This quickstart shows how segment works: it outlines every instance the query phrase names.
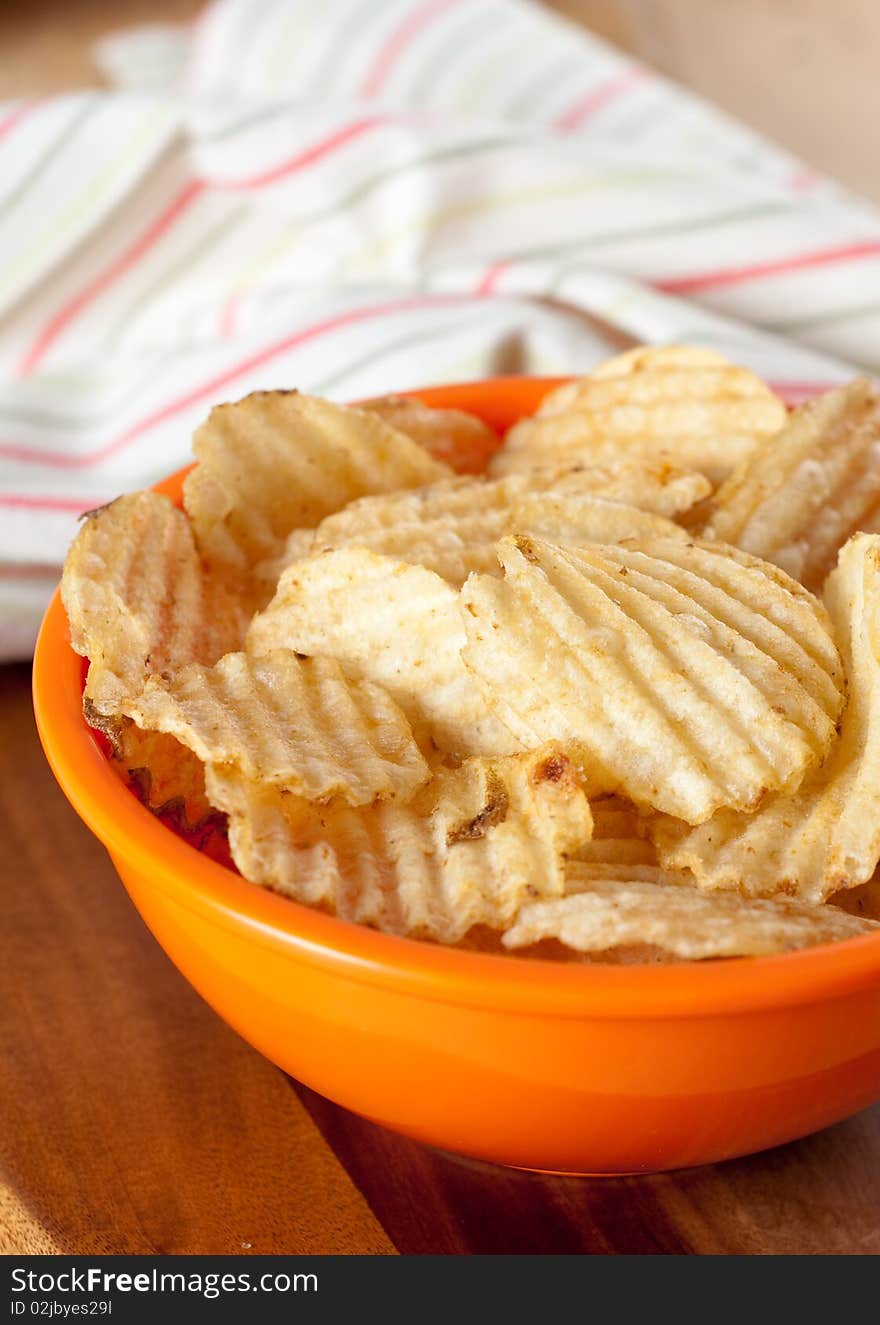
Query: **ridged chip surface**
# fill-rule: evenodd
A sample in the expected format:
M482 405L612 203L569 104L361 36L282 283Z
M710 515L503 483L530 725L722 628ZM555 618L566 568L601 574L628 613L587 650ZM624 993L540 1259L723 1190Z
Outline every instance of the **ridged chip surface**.
M847 672L848 696L838 738L826 762L809 777L794 795L770 797L751 817L723 810L695 829L660 819L654 829L661 857L668 866L690 869L704 888L737 888L749 895L793 894L814 902L822 901L839 889L860 886L872 877L880 857L880 535L857 535L842 550L839 567L829 580L826 596Z
M165 497L150 491L123 496L87 517L68 553L61 583L73 648L91 661L84 697L94 718L118 716L122 700L138 694L150 675L169 673L192 661L210 663L241 641L246 623L239 605L205 575L187 518Z
M880 531L880 396L867 380L860 379L843 388L829 392L796 410L780 434L762 443L717 492L705 535L734 544L777 565L818 593L835 564L839 549L854 532Z
M207 791L214 805L229 814L230 846L238 868L247 879L342 917L392 933L456 942L475 925L505 928L528 897L560 895L564 886L565 854L590 835L590 807L565 756L550 747L529 754L500 760L469 760L457 769L442 769L408 806L389 801L358 809L336 804L317 806L246 778L233 769L208 766Z
M689 885L672 886L644 881L614 880L594 880L586 890L560 898L529 903L522 908L514 925L503 936L503 944L512 950L555 938L576 951L596 953L643 944L685 960L770 955L880 931L880 925L831 907L815 906L789 898L748 900L733 892L704 893Z
M452 409L433 408L414 398L391 395L363 402L361 408L376 414L392 427L408 436L438 460L460 474L482 474L489 458L499 446L499 436L474 414Z
M518 474L502 480L457 479L410 491L359 499L321 522L307 543L299 529L289 541L285 559L291 561L346 546L358 547L428 568L457 587L471 572L500 573L494 544L507 533L532 533L549 540L578 546L588 542L611 542L628 539L686 537L685 531L666 518L580 488L577 474L567 475L565 490L558 490L550 475L546 481Z
M419 486L450 475L450 470L408 437L386 424L377 414L346 407L295 392L255 392L238 402L216 406L194 437L194 450L199 462L184 482L184 506L191 519L200 551L207 562L240 577L252 571L259 562L279 555L292 529L314 527L323 518L363 494Z
M794 788L830 748L842 702L843 671L822 605L776 569L714 544L655 540L647 550L618 546L563 548L529 538L511 538L498 544L506 579L472 575L460 592L468 641L463 655L504 722L526 746L551 739L576 750L592 793L615 790L637 803L700 824L722 805L753 809L768 790Z
M165 732L177 738L205 763L234 764L246 777L273 783L308 799L325 800L337 794L356 806L381 798L409 799L429 778L429 769L415 742L407 719L385 690L372 682L347 679L338 662L327 658L301 658L289 650L278 649L261 658L231 652L211 668L194 664L182 669L167 683L154 678L126 710L142 729Z
M550 394L534 417L515 424L492 463L494 473L505 473L528 464L612 464L624 457L666 462L687 470L696 470L718 483L752 452L759 441L778 432L786 420L785 406L757 376L711 351L674 347L634 349L600 366L590 376Z
M249 651L260 654L277 647L337 658L349 674L375 681L390 692L410 720L419 739L424 731L440 751L454 755L507 755L523 747L492 711L460 655L465 638L456 591L434 572L359 548L341 548L291 565L280 579L274 599L250 626L247 643Z

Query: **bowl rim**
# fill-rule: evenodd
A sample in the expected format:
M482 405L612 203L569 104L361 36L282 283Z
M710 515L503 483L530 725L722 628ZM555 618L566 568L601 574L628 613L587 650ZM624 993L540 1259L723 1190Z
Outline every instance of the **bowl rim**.
M394 988L427 999L479 1008L577 1018L621 1018L702 1017L786 1007L845 996L880 983L880 932L778 955L653 966L579 965L469 951L387 934L331 916L253 884L203 854L164 826L120 780L81 713L83 661L72 649L59 586L45 614L33 658L33 700L39 737L57 782L79 816L106 847L122 875L127 864L144 872L179 905L225 928L249 931L255 939L286 954L355 979ZM401 391L436 406L484 412L511 398L537 401L564 378L516 377ZM189 464L154 486L176 497Z

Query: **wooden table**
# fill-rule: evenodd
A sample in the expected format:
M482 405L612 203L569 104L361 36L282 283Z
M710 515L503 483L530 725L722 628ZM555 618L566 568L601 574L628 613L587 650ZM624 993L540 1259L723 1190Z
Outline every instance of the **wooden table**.
M758 1157L674 1175L614 1180L551 1179L501 1170L437 1154L362 1122L285 1078L229 1031L183 981L145 930L104 853L63 800L38 747L30 706L28 668L0 669L0 1252L379 1252L880 1253L880 1107L820 1135ZM872 136L852 132L858 106L880 103L871 55L879 39L866 24L873 0L808 1L796 7L779 0L700 0L556 0L608 36L724 101L876 197L880 192ZM87 55L88 42L109 26L151 18L185 22L199 7L198 0L8 1L0 17L0 97L51 91L96 80ZM798 80L811 83L811 96L796 101ZM740 43L724 28L736 13ZM755 59L774 76L754 78Z
M0 667L0 936L0 1252L143 1253L389 1253L536 1252L637 1253L880 1253L880 1107L814 1137L759 1156L709 1168L642 1178L583 1180L528 1175L441 1155L368 1124L285 1078L221 1023L173 968L135 913L104 851L76 817L55 785L38 744L30 704L28 667Z

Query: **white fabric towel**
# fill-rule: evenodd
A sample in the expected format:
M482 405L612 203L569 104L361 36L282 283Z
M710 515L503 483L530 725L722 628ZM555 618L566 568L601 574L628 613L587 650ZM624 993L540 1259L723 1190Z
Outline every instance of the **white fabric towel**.
M721 349L798 397L880 363L880 215L709 106L528 0L218 0L190 31L153 27L106 39L97 54L115 89L0 106L0 657L26 656L80 512L165 475L187 458L192 430L213 403L261 387L296 386L340 399L503 372L582 373L610 351L579 309L649 342L690 341Z

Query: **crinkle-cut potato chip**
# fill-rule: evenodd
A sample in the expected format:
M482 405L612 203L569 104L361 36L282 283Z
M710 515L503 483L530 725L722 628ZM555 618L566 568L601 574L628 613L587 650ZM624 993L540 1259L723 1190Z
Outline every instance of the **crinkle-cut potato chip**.
M510 924L523 901L534 896L560 895L564 887L564 855L588 837L592 826L588 802L566 757L558 749L548 748L501 760L469 759L457 769L441 769L409 805L388 801L357 809L336 802L320 806L243 777L234 767L207 766L207 791L213 803L228 814L230 846L237 866L246 878L307 904L322 907L344 919L374 926L389 933L457 942L476 924L502 928Z
M632 802L615 795L608 795L596 799L590 803L594 824L593 838L608 839L647 838L647 827L643 816Z
M719 545L656 539L645 550L615 545L565 548L520 535L498 543L505 579L471 575L460 592L468 640L463 655L503 721L525 745L557 740L577 756L591 794L612 791L692 823L702 823L723 805L753 810L768 790L794 789L831 746L842 701L843 671L821 604L778 570Z
M201 852L227 866L232 863L228 848L225 816L213 808L205 795L205 771L202 762L172 737L163 733L142 731L128 719L117 719L110 723L98 715L98 730L109 728L110 755L113 768L142 803L171 830Z
M256 573L262 580L277 584L280 575L287 566L310 555L314 546L316 529L296 528L288 535L282 552L279 556L259 562L255 569ZM346 506L343 511L350 508Z
M83 705L85 721L96 733L114 771L141 803L167 827L195 848L227 867L233 865L228 847L226 816L212 806L205 793L205 767L199 759L173 737L164 733L142 730L130 719L124 716L107 717L96 712L86 700Z
M360 547L413 564L424 565L454 583L461 583L475 564L488 569L498 566L493 544L509 528L513 505L529 488L522 478L491 482L479 478L457 477L416 489L361 498L323 520L312 535L309 553L313 554L347 546ZM297 540L285 550L290 561L302 556L301 544Z
M685 871L665 869L655 861L632 861L593 859L586 857L586 844L573 852L566 866L565 893L570 894L588 890L595 881L644 882L674 886L683 882L693 883L692 877Z
M880 531L880 396L867 380L857 379L847 386L827 393L797 409L779 435L762 442L716 493L705 534L736 545L776 564L817 593L836 563L838 550L854 532Z
M591 811L593 818L593 833L591 839L574 853L573 860L586 863L596 868L639 865L658 866L657 850L648 835L648 824L635 805L617 796L609 795L591 801Z
M165 496L149 491L123 496L87 516L67 555L62 580L62 596L70 627L72 648L91 661L84 696L92 725L120 716L122 701L139 693L150 675L169 673L192 660L210 664L244 638L245 618L240 605L205 574L187 518Z
M749 895L793 894L813 902L821 902L839 889L858 886L871 878L880 858L880 535L857 535L842 549L838 568L829 579L826 596L847 673L848 695L839 737L825 763L809 776L795 794L770 798L750 817L723 810L694 830L670 820L657 819L652 829L663 863L671 867L691 869L702 888L736 888Z
M551 488L534 490L535 482L519 475L500 480L458 479L399 493L361 498L323 521L314 532L309 553L313 555L346 546L360 547L416 565L423 565L458 587L470 572L499 573L495 544L505 533L528 532L562 543L612 542L624 539L644 540L654 537L687 537L682 529L664 517L590 493L574 490L558 493ZM298 532L287 544L293 560L302 559L303 545Z
M788 898L747 900L735 893L706 893L686 884L671 886L649 882L595 881L587 890L556 899L532 902L522 907L514 925L502 936L505 946L516 949L554 937L575 950L596 953L634 944L654 946L685 960L770 955L855 937L880 930L879 924L827 906L818 906Z
M601 464L583 463L553 464L529 453L508 453L501 451L489 466L489 477L511 478L521 474L537 490L549 489L557 493L582 492L622 502L672 519L683 515L711 494L714 488L705 474L681 469L652 457L625 458L619 454L612 462Z
M212 808L205 795L205 776L202 762L170 735L161 732L141 730L132 720L124 718L113 723L108 735L113 760L122 776L127 780L143 803L156 813L179 813L182 824L197 825L212 813ZM85 711L86 721L91 717L88 703Z
M673 519L683 515L711 494L712 486L706 476L695 471L687 471L647 459L628 461L618 459L612 466L580 465L561 470L539 468L526 470L531 482L537 484L544 477L554 492L565 495L574 492L589 493Z
M631 458L662 459L681 468L697 470L718 483L752 452L758 441L779 431L786 419L785 406L757 376L712 351L674 347L634 349L605 363L575 385L569 384L550 394L533 418L520 421L510 430L492 468L499 474L521 465L525 457L536 463L562 465L566 463L613 464L622 454Z
M257 563L279 555L290 532L297 527L315 527L322 518L363 494L423 485L449 475L451 471L404 434L387 425L377 414L338 405L293 391L258 391L235 403L216 406L194 436L194 450L199 462L184 481L183 498L203 557L209 565L221 567L233 577L244 577Z
M649 945L631 945L600 953L585 953L576 951L555 939L547 939L524 947L513 949L504 946L503 933L484 926L478 926L473 929L455 946L461 950L503 956L520 960L540 960L582 965L665 965L675 963L677 959Z
M514 528L504 532L534 534L548 541L578 547L589 543L644 542L654 539L687 539L685 531L666 517L597 495L568 492L528 496L518 503L513 514Z
M253 620L247 638L247 650L257 654L279 647L336 658L348 673L383 685L403 709L420 740L426 735L446 755L508 755L524 748L491 710L460 654L465 637L455 590L432 571L358 548L342 548L293 564L283 573L271 604Z
M576 859L588 863L631 865L635 864L654 865L658 864L656 849L651 841L635 837L605 837L593 839L584 845L576 855Z
M229 653L211 668L193 664L180 670L168 683L153 678L139 697L127 704L126 711L141 728L172 734L205 763L235 764L246 777L279 785L311 800L325 800L337 795L358 806L386 796L408 800L429 778L429 769L414 740L408 720L388 693L375 683L348 679L334 658L304 658L280 648L256 659L244 653Z
M378 415L388 424L420 445L436 459L448 465L458 474L478 474L483 472L490 457L498 448L500 441L498 435L474 414L454 409L440 409L427 406L417 398L390 395L362 402L360 408Z
M667 374L731 369L742 378L747 393L755 392L754 375L732 363L716 351L684 345L638 346L605 360L584 377L567 382L556 388L544 398L534 417L540 418L555 417L569 413L595 389L595 383L604 379L639 378L630 385L635 399L651 402L679 392L679 381ZM615 400L616 386L610 389ZM767 387L757 379L765 392Z

